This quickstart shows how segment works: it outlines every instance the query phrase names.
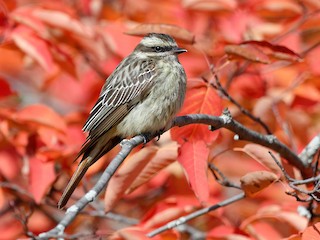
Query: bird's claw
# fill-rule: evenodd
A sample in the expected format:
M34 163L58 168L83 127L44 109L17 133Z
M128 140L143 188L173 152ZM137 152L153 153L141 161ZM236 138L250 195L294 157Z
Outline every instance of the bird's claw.
M150 134L144 133L146 134L141 134L141 135L143 138L143 143L144 145L150 141Z

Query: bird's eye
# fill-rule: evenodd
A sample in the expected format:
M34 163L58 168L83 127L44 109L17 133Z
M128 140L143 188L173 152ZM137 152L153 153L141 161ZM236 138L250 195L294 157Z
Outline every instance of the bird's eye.
M154 50L157 52L162 52L165 50L161 47L159 46L155 46L157 47L154 47Z

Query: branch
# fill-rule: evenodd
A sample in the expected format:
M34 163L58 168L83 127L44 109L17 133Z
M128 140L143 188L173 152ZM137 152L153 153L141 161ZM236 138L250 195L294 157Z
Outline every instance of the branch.
M237 121L233 120L228 110L225 110L222 115L218 117L202 114L195 114L183 116L175 118L171 126L166 129L166 131L175 126L181 127L187 125L196 123L209 125L211 130L215 130L221 128L225 128L235 133L241 139L256 143L276 151L289 162L300 170L305 175L307 175L307 167L303 161L285 145L277 140L275 136L271 135L264 135L249 129L248 129ZM39 235L38 239L46 239L52 236L63 235L65 229L75 218L85 206L95 199L108 183L110 179L118 168L134 147L135 147L152 139L157 135L151 136L150 135L147 141L141 134L129 140L123 140L120 144L122 148L118 154L110 163L94 187L72 206L68 208L63 218L56 227L49 231ZM206 209L210 211L216 209L211 207L211 208ZM218 207L224 206L223 204Z
M315 136L303 150L299 155L300 159L302 160L304 164L309 166L311 164L312 160L315 155L320 149L320 134L319 134Z
M215 81L217 89L218 90L232 103L245 115L262 126L268 135L272 134L271 130L269 128L260 118L256 117L246 109L233 98L229 95L228 91L222 86L219 79L217 75L213 70L212 73L214 76Z
M41 233L37 239L47 239L52 237L63 236L64 231L67 226L71 223L84 207L94 200L107 184L115 172L124 160L129 154L133 148L139 145L145 141L145 137L139 135L129 140L123 140L120 145L121 145L121 150L117 155L110 163L98 181L92 189L88 192L79 200L73 205L68 208L63 219L59 222L57 226L51 230L47 232Z
M305 163L293 152L285 145L279 141L277 139L274 135L264 135L257 132L249 129L244 126L240 123L233 119L228 110L225 110L221 116L217 117L204 114L195 114L178 117L174 120L173 126L178 126L180 127L196 123L210 125L213 130L221 128L225 128L237 134L239 140L245 140L256 143L269 148L277 152L291 164L300 170L304 176L310 176L309 169L307 169L308 165Z
M246 197L243 191L242 193L223 201L219 203L206 208L201 209L190 214L179 218L175 220L170 222L163 226L147 234L147 237L152 237L165 231L186 223L188 221L205 214L211 211L213 211L221 207L223 207L235 202L236 202Z

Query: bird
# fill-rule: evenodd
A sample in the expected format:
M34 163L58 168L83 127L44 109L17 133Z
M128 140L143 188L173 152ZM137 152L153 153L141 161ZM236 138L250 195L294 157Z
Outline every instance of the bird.
M96 104L94 105L82 130L88 133L87 137L81 149L75 159L82 158L69 182L66 187L58 203L59 210L65 206L77 186L90 166L107 153L124 139L141 134L145 136L158 134L170 124L177 113L182 107L185 97L187 80L185 71L178 59L178 55L188 51L179 47L173 37L169 35L161 33L150 33L145 35L130 55L123 59L108 78L102 88Z

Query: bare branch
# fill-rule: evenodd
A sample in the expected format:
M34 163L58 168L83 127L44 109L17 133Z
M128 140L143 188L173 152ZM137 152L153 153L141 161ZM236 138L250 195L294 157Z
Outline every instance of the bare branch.
M188 115L176 118L171 126L167 130L174 126L179 126L179 127L195 123L206 124L210 126L212 130L223 128L228 129L236 134L240 139L250 141L267 147L278 152L281 156L285 158L293 165L306 175L307 168L297 155L290 150L287 146L277 140L275 136L271 135L264 135L249 129L248 129L237 121L233 120L228 110L225 110L222 115L218 117L202 114L198 114ZM146 141L145 137L140 135L128 140L123 140L121 144L121 150L108 166L95 186L79 200L75 204L68 208L63 218L54 229L39 235L38 239L46 239L52 236L63 235L65 228L71 223L84 207L94 200L107 184L117 169L133 148ZM230 203L230 200L226 200L219 205L216 205L210 208L204 209L202 215L206 211L214 210L215 208L225 206L225 203ZM191 215L192 218L197 216L198 212L194 215ZM157 136L150 136L149 140L153 138Z
M188 221L205 214L209 212L228 205L232 203L236 202L244 198L245 198L245 196L244 192L230 198L219 203L206 208L201 209L185 216L179 218L175 220L170 222L163 226L147 234L147 237L152 237L165 231L179 226L180 225L184 224Z
M297 168L301 171L303 175L307 176L311 175L310 174L306 164L293 152L285 145L279 141L277 139L274 135L264 135L257 132L249 129L244 126L232 118L229 111L225 110L222 116L218 117L201 114L195 114L178 117L174 120L174 126L178 126L180 127L191 124L197 123L210 125L214 129L225 128L237 134L240 140L245 140L256 143L269 148L277 152L291 164Z
M302 160L305 165L310 165L312 161L312 160L315 155L320 149L320 134L319 134L315 136L303 150L299 155L300 159Z
M268 135L272 134L272 132L266 124L259 118L255 116L242 106L236 100L230 96L228 92L221 84L219 79L217 75L213 70L212 73L214 76L215 82L217 89L218 90L232 103L236 106L237 106L240 111L245 115L262 126Z
M98 181L92 189L88 192L78 201L75 204L68 208L63 219L59 222L57 226L51 230L47 232L41 233L37 239L47 239L51 237L55 237L63 234L65 229L75 218L79 214L81 210L97 197L97 196L104 188L106 186L113 175L118 168L134 147L138 146L145 141L145 137L139 135L129 140L123 140L121 143L121 149L117 156L112 160Z

